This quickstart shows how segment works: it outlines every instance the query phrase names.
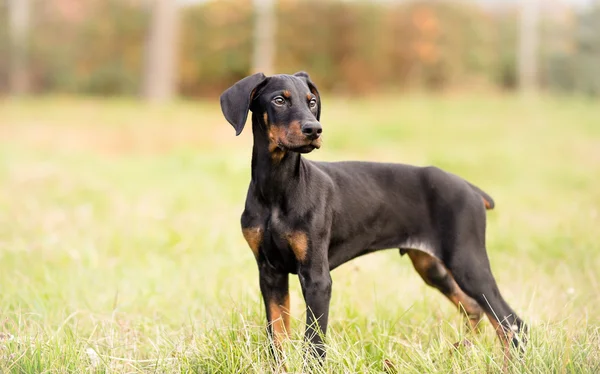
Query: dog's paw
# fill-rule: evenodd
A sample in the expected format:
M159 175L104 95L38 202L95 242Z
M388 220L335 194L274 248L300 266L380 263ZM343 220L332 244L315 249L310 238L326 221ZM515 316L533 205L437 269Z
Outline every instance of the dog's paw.
M385 359L383 365L384 371L387 373L391 374L395 374L398 372L395 366L391 360Z
M453 349L450 350L453 351L460 350L463 349L469 349L473 347L473 343L469 340L465 338L453 344Z

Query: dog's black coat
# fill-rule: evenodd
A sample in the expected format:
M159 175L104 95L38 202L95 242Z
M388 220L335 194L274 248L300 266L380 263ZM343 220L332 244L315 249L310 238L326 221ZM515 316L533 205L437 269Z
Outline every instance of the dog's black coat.
M321 107L319 92L306 73L301 72L294 75L279 75L267 77L260 73L244 78L222 94L221 103L224 115L239 135L243 129L249 110L253 111L252 120L254 143L252 153L252 176L241 221L244 235L255 255L260 272L260 286L266 307L270 335L278 348L281 333L289 327L288 273L298 274L307 307L306 339L314 344L315 352L321 357L325 356L322 337L326 334L332 283L329 271L354 258L380 249L399 248L402 255L408 253L416 269L428 284L438 289L457 305L461 305L473 321L478 322L483 312L487 314L505 343L511 338L514 344L518 343L517 333L523 330L524 324L501 296L491 271L485 245L486 216L485 208L492 209L495 203L487 194L459 177L434 167L419 167L400 164L364 162L315 162L302 158L301 154L320 147L322 129L319 122Z

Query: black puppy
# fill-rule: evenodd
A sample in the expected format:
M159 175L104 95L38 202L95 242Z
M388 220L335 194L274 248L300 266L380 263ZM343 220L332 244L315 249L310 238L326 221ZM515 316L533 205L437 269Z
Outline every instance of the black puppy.
M300 72L293 75L278 75L267 77L260 73L244 78L221 94L222 113L239 135L243 129L250 109L252 113L253 144L251 167L251 180L241 221L242 231L258 263L261 289L266 309L269 335L276 350L281 349L281 340L289 330L288 274L298 274L307 308L306 331L305 339L313 343L314 352L322 359L326 356L322 338L327 330L329 305L332 288L331 270L356 257L382 249L399 248L402 255L408 254L416 270L428 285L435 287L466 313L471 326L475 327L485 312L506 348L510 340L518 346L518 333L523 331L524 323L502 297L491 271L485 244L486 217L485 209L493 209L493 199L478 188L458 177L434 167L418 167L400 164L359 162L312 162L300 156L321 146L322 127L320 123L321 103L319 92L306 73Z

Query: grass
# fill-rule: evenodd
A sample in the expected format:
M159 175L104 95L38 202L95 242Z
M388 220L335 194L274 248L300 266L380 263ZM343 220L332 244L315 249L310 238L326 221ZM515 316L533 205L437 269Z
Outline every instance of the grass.
M249 177L251 138L249 128L237 139L215 102L180 102L164 107L149 107L130 100L53 98L0 102L0 373L164 372L241 373L270 371L256 264L240 233L239 221ZM512 362L509 371L527 373L594 373L600 371L600 117L600 104L581 99L544 97L538 100L523 100L512 97L406 97L345 100L325 97L323 113L324 147L307 157L325 160L359 159L436 165L463 176L495 197L497 209L489 213L488 248L495 276L506 299L531 324L531 341L523 358ZM500 346L488 322L472 347L455 350L452 344L466 335L460 316L440 294L423 284L409 262L394 250L375 253L335 269L326 373L382 373L384 360L390 360L400 373L447 372L483 373L501 371L503 361ZM297 279L291 278L292 336L287 345L289 371L301 372L304 357L301 345L305 309Z

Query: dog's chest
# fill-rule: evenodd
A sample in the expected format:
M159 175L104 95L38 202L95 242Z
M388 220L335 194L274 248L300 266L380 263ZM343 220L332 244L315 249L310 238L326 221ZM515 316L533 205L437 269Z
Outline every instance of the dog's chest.
M266 232L267 235L270 239L270 245L268 249L271 251L275 251L283 253L283 252L288 250L289 245L286 239L286 230L282 227L278 227L278 225L271 222L269 222Z
M282 211L276 208L271 210L268 218L265 223L265 244L263 247L266 257L272 262L278 262L287 268L295 268L298 261L304 260L308 250L308 237L307 233L294 227L290 219L280 212Z
M271 209L266 221L266 230L268 234L270 234L273 250L284 251L289 248L289 243L287 239L292 233L293 229L290 224L289 221L285 215L281 213L281 209L276 208Z

